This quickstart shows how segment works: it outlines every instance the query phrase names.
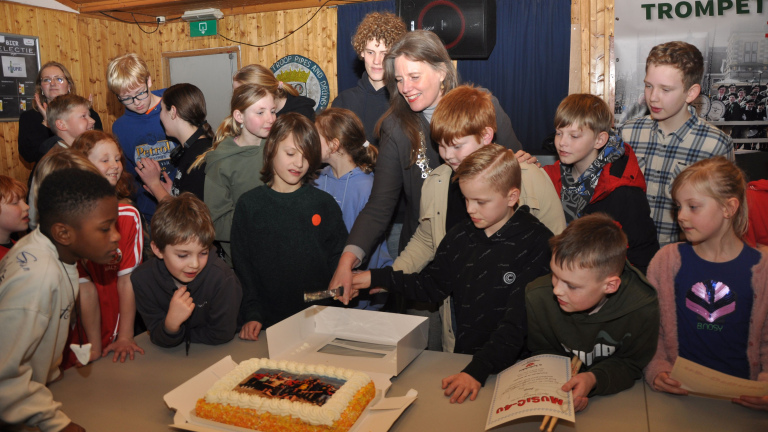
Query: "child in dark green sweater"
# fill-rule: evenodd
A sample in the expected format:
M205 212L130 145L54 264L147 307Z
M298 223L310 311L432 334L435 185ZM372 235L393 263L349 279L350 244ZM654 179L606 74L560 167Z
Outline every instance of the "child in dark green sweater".
M232 255L235 271L243 286L243 299L240 310L240 321L243 325L240 334L241 339L256 340L261 329L272 325L310 306L303 299L303 293L327 289L348 235L340 208L332 196L310 184L316 177L321 158L320 138L314 124L303 116L295 113L289 113L280 117L274 124L265 144L261 179L265 184L242 195L236 205L231 234Z
M526 289L526 304L528 324L528 347L532 354L554 354L579 357L585 366L562 386L563 391L573 390L575 411L580 411L587 407L589 396L617 393L633 386L634 381L642 377L642 372L655 353L659 329L659 309L656 291L639 271L626 261L628 238L613 220L605 213L593 213L573 221L561 234L550 239L552 254L550 265L552 273L530 283Z

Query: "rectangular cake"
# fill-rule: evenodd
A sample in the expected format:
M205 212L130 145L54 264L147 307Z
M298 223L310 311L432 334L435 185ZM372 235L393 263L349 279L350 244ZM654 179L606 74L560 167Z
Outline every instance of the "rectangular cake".
M319 365L307 365L295 362L264 359L250 359L239 364L236 368L216 382L196 404L195 413L197 417L213 421L263 432L290 432L297 431L320 432L345 432L351 428L375 395L374 384L365 373L351 370Z

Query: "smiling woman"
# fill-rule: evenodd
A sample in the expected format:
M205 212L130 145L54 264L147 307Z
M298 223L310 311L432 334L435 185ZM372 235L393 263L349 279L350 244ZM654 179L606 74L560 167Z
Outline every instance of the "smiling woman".
M376 174L369 200L354 224L330 287L351 286L352 269L370 253L378 243L388 227L401 192L405 195L406 209L398 250L403 249L417 228L422 185L424 180L432 170L440 165L441 161L436 151L437 145L430 138L430 121L435 108L443 95L458 86L458 74L440 39L433 32L418 30L408 33L392 46L384 62L384 79L391 95L389 108L377 126L377 130L380 134L380 150L376 168ZM495 142L516 151L521 149L508 116L493 97L498 130Z
M42 65L37 77L36 82L35 102L32 109L22 113L19 119L18 146L19 153L23 159L30 163L37 163L45 153L39 148L43 142L54 135L45 122L46 109L49 102L59 95L76 93L76 86L68 70L60 63L52 61ZM90 116L95 122L94 129L101 130L102 124L99 116L91 107Z

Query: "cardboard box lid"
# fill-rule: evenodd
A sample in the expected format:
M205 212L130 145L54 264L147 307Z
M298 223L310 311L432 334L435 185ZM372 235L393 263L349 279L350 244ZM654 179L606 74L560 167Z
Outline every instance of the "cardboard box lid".
M324 364L369 372L397 375L426 348L428 331L427 318L417 316L323 306L312 306L266 329L270 359L281 359L297 361L310 364ZM387 351L379 358L330 354L317 351L336 339L342 339L394 346L393 350ZM376 350L359 350L371 352Z

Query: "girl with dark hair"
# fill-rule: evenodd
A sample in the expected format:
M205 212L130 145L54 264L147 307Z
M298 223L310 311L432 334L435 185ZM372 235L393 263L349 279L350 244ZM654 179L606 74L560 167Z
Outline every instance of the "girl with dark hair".
M304 293L324 290L332 275L346 239L347 233L339 206L330 195L311 186L321 162L321 145L317 130L310 120L297 113L289 113L276 120L264 145L264 163L260 174L263 185L243 194L237 203L232 224L231 247L235 271L243 287L243 297L240 310L240 321L243 325L239 337L248 340L256 340L261 330L305 309L309 304L304 302ZM330 305L327 300L321 304Z
M201 90L192 84L183 83L174 85L167 89L162 97L160 119L167 135L175 139L180 143L170 154L170 162L177 168L175 177L172 181L166 172L162 170L158 162L150 158L138 159L137 164L137 172L145 184L145 188L159 201L171 196L177 196L182 192L193 192L199 199L204 200L205 164L191 168L199 156L211 148L214 134L206 119L207 114L205 99ZM161 182L161 173L165 180Z

